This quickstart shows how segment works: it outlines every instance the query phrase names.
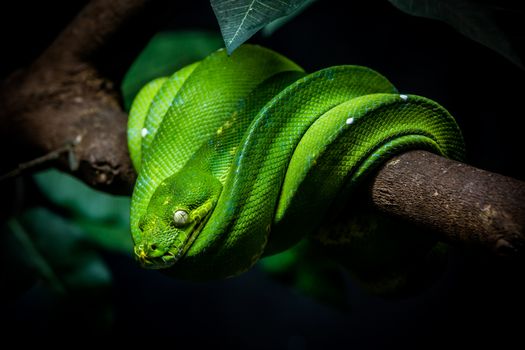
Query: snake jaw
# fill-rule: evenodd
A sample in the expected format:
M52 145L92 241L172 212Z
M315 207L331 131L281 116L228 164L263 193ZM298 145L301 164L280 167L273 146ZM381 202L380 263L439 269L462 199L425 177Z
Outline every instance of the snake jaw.
M135 256L136 258L143 267L147 267L153 263L148 259L148 257L144 244L140 244L135 246L134 249Z
M168 268L172 266L178 259L176 255L169 251L160 256L151 256L151 251L146 244L140 244L134 247L135 257L143 268L152 269L159 269Z
M179 244L171 246L168 251L160 255L150 248L152 244L145 243L137 244L134 248L135 257L144 269L163 269L171 267L184 256L195 241L199 234L202 230L206 223L209 215L206 215L202 218L199 216L193 218L191 224L187 229L190 233Z
M153 258L149 257L143 250L140 250L136 257L139 262L143 268L152 269L161 269L168 268L174 265L178 259L176 255L171 252L168 252L163 255L159 257Z

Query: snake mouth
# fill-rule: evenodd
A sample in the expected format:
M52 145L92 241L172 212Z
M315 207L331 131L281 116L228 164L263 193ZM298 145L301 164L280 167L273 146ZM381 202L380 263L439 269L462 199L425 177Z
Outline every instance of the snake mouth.
M140 264L143 268L150 269L161 269L168 268L174 265L178 259L177 260L177 255L169 251L162 255L154 257L149 255L145 244L139 244L141 245L135 246L134 251L136 259Z
M138 244L134 249L135 257L143 268L150 269L164 269L169 268L176 264L176 262L183 258L193 244L205 225L209 216L201 220L196 220L190 228L190 234L182 242L182 244L173 246L165 253L159 256L152 256L151 253L152 249L148 248L148 244ZM175 252L171 251L175 249Z
M145 256L141 256L139 251L137 257L142 267L148 269L163 269L168 268L172 266L176 263L177 259L176 255L170 252L167 253L159 257L153 257L155 258Z

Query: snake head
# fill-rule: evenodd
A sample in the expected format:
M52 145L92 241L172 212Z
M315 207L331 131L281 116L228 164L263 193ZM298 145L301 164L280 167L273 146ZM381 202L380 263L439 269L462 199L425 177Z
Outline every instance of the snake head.
M140 237L136 237L134 251L136 258L144 268L158 269L170 267L183 257L204 227L214 208L222 189L221 183L209 173L199 170L185 168L162 182L154 193L150 201L146 212L139 221Z

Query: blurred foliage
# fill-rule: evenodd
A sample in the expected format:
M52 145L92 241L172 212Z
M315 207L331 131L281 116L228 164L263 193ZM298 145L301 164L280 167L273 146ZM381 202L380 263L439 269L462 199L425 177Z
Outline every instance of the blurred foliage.
M38 188L46 198L48 208L39 207L28 209L4 223L2 230L3 263L2 277L5 293L15 297L41 280L56 293L65 296L97 293L107 288L111 282L111 274L96 251L103 249L129 253L132 247L129 231L129 198L112 196L92 189L73 177L55 170L46 170L33 176Z
M43 194L43 202L8 220L2 227L1 280L3 294L8 296L7 301L28 299L36 298L49 308L49 314L34 316L61 325L67 324L72 316L84 323L79 325L90 329L105 330L111 325L112 315L111 292L112 276L100 253L105 250L129 254L132 248L129 230L129 198L112 196L92 189L72 176L55 170L46 170L32 176L37 188L29 187ZM21 317L34 317L26 315Z
M89 239L94 243L104 248L129 254L132 250L132 244L129 226L129 216L130 198L114 196L92 189L79 180L67 174L51 169L34 175L35 181L42 192L50 202L61 208L62 212L66 214L70 221L87 233Z
M93 249L86 234L72 223L47 209L38 207L28 210L23 214L16 218L9 220L4 228L9 233L4 235L7 241L7 245L16 246L18 249L10 249L12 257L11 262L15 262L27 268L40 278L55 291L60 294L84 293L88 290L95 290L101 287L107 287L111 280L111 276L104 263Z
M53 320L59 324L65 324L73 313L78 316L92 329L107 329L112 319L112 307L110 301L111 274L103 260L94 249L87 235L73 223L45 208L37 207L28 210L3 225L1 239L1 272L2 290L8 302L27 293L31 296L34 291L53 305L52 312L46 319Z

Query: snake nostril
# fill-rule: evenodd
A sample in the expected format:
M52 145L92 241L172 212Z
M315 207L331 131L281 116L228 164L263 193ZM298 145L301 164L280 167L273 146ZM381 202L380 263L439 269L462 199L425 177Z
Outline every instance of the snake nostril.
M150 249L154 251L157 250L157 245L155 244L151 244L150 247Z

